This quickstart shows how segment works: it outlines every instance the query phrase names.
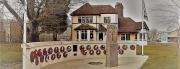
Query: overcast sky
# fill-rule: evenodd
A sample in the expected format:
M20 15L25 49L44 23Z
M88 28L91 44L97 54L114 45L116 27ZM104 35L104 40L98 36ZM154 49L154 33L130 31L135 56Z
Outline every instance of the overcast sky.
M176 13L179 13L177 9L177 7L173 6L175 4L170 1L172 0L144 0L145 2L147 12L149 19L148 23L147 23L150 28L153 29L157 29L161 31L166 31L170 26L171 28L171 30L176 27L178 22L179 22L179 19L176 18L180 16ZM138 21L142 21L142 0L88 0L90 4L108 4L114 6L116 2L122 2L124 6L124 16L127 17L131 17L133 20ZM79 8L77 7L81 6L81 4L77 4L76 7ZM72 0L75 1L79 1L77 0Z
M147 12L149 19L148 23L147 23L150 29L156 29L160 30L165 31L170 27L173 28L177 26L177 23L179 23L179 19L176 18L179 17L179 13L177 9L177 7L173 6L175 4L170 1L172 0L145 0L145 3ZM142 20L141 16L142 12L142 2L141 2L142 0L86 0L91 4L98 4L102 5L103 4L110 5L114 6L115 5L117 1L120 2L122 2L124 6L124 16L127 17L131 17L133 20L138 21L142 21L141 18ZM75 4L73 8L69 11L71 12L80 7L83 4ZM7 13L6 16L8 18L13 18L12 15ZM77 2L81 0L79 0L72 0L72 2ZM17 6L13 6L15 4L13 3L11 3L14 8L15 7ZM12 0L9 0L10 1L12 2ZM7 9L6 12L8 12ZM179 4L180 6L180 1ZM13 0L14 1L16 0Z

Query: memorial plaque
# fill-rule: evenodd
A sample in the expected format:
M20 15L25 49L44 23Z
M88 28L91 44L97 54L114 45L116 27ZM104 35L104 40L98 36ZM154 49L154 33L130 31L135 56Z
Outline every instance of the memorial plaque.
M107 52L106 59L106 66L109 67L113 67L118 66L118 56L117 45L118 47L117 38L118 35L117 28L115 25L108 25L107 28L107 40L106 44L107 48L106 47Z

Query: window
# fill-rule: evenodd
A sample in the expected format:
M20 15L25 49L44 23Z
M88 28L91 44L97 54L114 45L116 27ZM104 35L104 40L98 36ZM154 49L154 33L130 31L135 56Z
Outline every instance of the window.
M128 33L124 33L126 34L121 34L121 40L130 40L130 34Z
M125 34L121 34L121 40L125 40Z
M126 40L130 40L130 34L128 34L130 33L126 34Z
M81 17L78 17L78 23L82 23L81 20L82 20Z
M140 40L142 40L142 33L140 33ZM144 32L143 35L143 39L147 38L146 37Z
M93 39L93 31L90 31L90 39Z
M135 40L139 39L138 38L138 34L135 34Z
M139 35L135 34L135 38L137 41L137 36Z
M85 23L85 17L82 17L81 22L84 23Z
M93 23L93 17L91 16L82 16L78 17L78 23Z
M83 40L87 40L87 30L82 30L81 33L81 39Z
M99 34L99 40L102 41L103 41L103 33L101 31Z
M111 18L109 17L104 17L104 23L111 23Z

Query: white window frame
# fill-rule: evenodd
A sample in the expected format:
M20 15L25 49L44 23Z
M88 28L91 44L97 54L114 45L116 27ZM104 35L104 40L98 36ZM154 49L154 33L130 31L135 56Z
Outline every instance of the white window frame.
M128 40L131 40L131 34L129 33L124 33L122 34L121 34L121 40L126 40L124 41ZM129 34L129 39L127 39L128 37ZM122 39L123 38L124 36L124 39Z
M87 34L88 36L87 30L81 30L81 37L79 37L83 40L87 40L87 36L88 38ZM83 37L83 35L84 35L84 36Z
M104 17L104 23L111 23L111 17L107 16L109 17Z
M78 19L78 23L93 23L93 16L79 16ZM80 21L79 22L79 20L80 20Z

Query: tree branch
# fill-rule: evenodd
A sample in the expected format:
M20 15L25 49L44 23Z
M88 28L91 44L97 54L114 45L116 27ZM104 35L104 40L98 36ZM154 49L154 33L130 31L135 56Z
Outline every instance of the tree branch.
M20 1L24 6L25 4L25 0L20 0Z
M6 0L2 0L4 1L0 1L0 2L4 4L4 6L10 11L8 12L12 12L11 13L18 21L19 23L20 21L21 25L23 24L23 20L12 7L8 4Z
M32 21L34 19L35 13L34 8L35 8L34 4L35 6L35 0L27 0L27 15L29 20Z

